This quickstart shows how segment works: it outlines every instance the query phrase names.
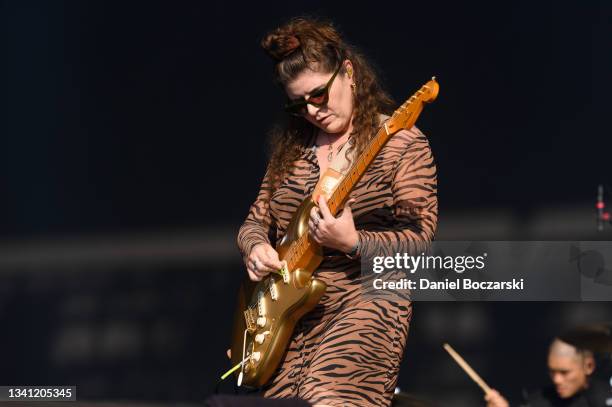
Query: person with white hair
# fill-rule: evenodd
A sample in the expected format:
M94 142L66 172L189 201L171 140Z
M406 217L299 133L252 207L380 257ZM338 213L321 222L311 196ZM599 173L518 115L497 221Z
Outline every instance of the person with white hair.
M592 351L584 349L579 349L555 337L549 348L547 364L552 385L544 388L534 393L529 395L523 406L530 407L576 407L605 406L606 393L597 388L593 388L591 377L595 369L595 361ZM508 402L496 389L492 389L484 396L488 407L510 407Z

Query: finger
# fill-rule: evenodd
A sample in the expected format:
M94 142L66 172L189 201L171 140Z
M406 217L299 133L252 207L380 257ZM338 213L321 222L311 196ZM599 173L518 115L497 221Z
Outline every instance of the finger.
M263 271L269 272L278 270L282 265L276 253L267 253L260 258L260 263L258 264L259 268Z
M312 222L309 222L309 235L314 238L317 235L318 231L318 225L315 226Z
M268 271L269 273L269 267L267 264L267 262L263 256L261 259L260 257L252 267L253 271L260 276L266 275Z
M318 244L322 244L322 241L320 237L316 235L312 234L314 235L311 235L312 239Z
M309 230L308 232L310 237L314 238L314 236L316 228L309 223Z
M261 281L262 277L258 276L254 271L248 268L247 269L248 275L250 280L255 282L260 281Z
M278 269L282 268L283 263L282 262L279 258L278 252L273 248L272 247L268 247L266 251L267 257L267 262L276 270L280 270Z
M258 257L259 255L260 254L265 251L265 247L268 245L264 243L257 243L251 250L249 254L249 258L254 259Z
M260 264L261 268L256 270L255 273L259 279L260 280L267 276L270 272L269 270L263 269L263 265L262 267Z
M317 216L315 219L311 218L309 220L309 227L312 229L316 229L324 222L321 218Z
M309 235L309 239L310 241L318 244L319 243L315 235L313 234L315 233L310 232Z
M342 211L341 218L347 218L352 217L352 211L350 207L349 206L345 206Z
M251 263L250 265L253 270L257 272L264 268L266 262L269 257L269 256L265 250L263 250L257 254L253 254L251 257Z
M356 201L353 197L346 202L344 206L344 210L352 211L352 207L351 207Z
M323 219L323 220L328 220L333 219L333 216L330 211L328 206L327 205L325 197L322 194L319 198L319 212L320 212Z
M321 231L318 228L313 231L312 235L314 239L317 243L321 244L323 239L323 235Z
M312 208L310 212L310 218L311 220L316 222L316 221L321 219L321 218L319 214L319 210L316 206Z
M310 236L311 241L316 243L316 244L320 245L322 244L319 238L318 238L313 235Z
M279 260L278 253L273 247L269 246L268 246L265 251L265 252L269 259Z
M252 265L258 261L259 257L260 256L252 252L249 257L248 260L249 260L249 264Z
M267 274L279 270L282 265L279 261L275 261L268 259L266 259L259 263L260 268L258 270Z
M252 261L250 261L247 266L247 270L252 273L256 275L257 275L258 271L257 270L257 266L258 264Z
M265 276L269 273L261 259L252 259L247 266L247 270L255 276L257 277L257 279L252 281L259 281Z
M262 275L262 271L264 271L264 264L262 260L263 255L262 257L254 258L250 260L247 266L247 268L257 275L261 276Z

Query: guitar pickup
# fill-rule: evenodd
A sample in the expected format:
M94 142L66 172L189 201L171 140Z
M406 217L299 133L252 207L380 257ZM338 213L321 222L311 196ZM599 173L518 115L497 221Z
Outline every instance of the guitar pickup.
M283 279L284 284L288 284L290 281L289 271L287 267L287 263L283 261L283 265L279 272Z
M275 301L278 299L278 290L275 283L271 283L269 288L270 294L272 300Z
M264 316L265 314L264 296L264 292L263 291L259 291L258 294L257 307L259 316Z

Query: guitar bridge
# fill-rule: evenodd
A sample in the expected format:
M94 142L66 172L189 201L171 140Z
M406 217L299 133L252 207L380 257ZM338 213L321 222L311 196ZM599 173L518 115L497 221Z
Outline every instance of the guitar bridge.
M251 334L255 332L256 330L256 318L255 314L252 309L248 308L250 309L245 310L244 313L245 320L246 326L247 331Z

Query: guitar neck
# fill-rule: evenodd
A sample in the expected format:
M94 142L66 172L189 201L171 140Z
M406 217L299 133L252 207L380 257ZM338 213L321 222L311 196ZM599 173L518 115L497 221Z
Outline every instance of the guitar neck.
M412 109L409 117L402 127L397 127L393 128L393 125L388 126L387 123L393 123L393 120L400 110L407 109L412 102L412 97L399 109L392 116L379 130L375 136L371 139L336 188L327 203L331 213L335 216L343 206L352 190L380 151L392 136L399 131L405 128L410 129L415 123L422 109L422 105Z

